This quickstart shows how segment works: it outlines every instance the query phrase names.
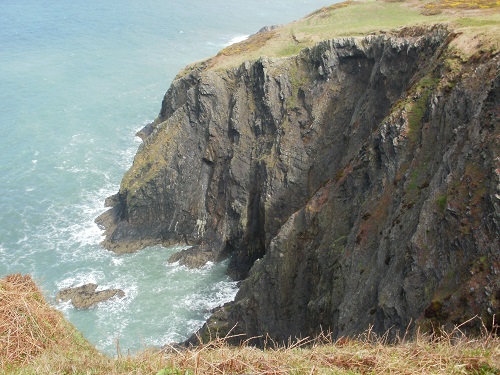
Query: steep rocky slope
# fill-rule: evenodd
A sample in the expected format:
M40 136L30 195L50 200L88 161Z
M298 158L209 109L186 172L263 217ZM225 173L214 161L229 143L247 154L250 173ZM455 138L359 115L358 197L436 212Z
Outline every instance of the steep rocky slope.
M329 329L336 336L354 334L371 326L380 334L391 327L404 330L412 322L426 325L457 324L478 313L489 326L500 305L500 282L499 221L500 217L499 102L499 58L495 50L479 49L466 58L450 45L457 35L444 27L407 27L391 33L326 40L289 58L261 58L227 70L200 63L174 81L164 98L158 119L139 133L144 141L122 182L119 193L107 203L114 206L97 220L106 230L105 247L119 252L133 251L152 244L187 243L196 247L176 257L188 264L231 257L228 273L243 282L235 301L218 310L204 328L224 334L236 325L233 332L256 336L268 333L273 339L286 340L289 336L314 334Z

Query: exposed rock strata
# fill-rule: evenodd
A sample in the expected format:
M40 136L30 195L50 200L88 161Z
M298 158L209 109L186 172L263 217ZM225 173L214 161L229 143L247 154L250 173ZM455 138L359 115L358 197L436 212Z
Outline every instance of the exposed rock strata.
M91 283L76 287L72 287L63 289L57 293L56 298L57 301L71 301L74 307L82 309L90 308L98 303L106 301L116 296L116 297L123 298L126 294L120 289L111 289L96 291L98 285Z
M296 335L313 335L321 329L331 330L335 336L358 333L372 324L377 333L391 328L404 329L412 322L457 323L478 313L489 325L493 314L499 314L500 286L499 224L500 170L498 155L499 58L483 51L464 62L447 47L453 36L442 28L426 29L411 28L396 34L329 40L288 59L261 59L229 71L195 70L174 81L164 98L159 118L140 133L144 141L123 180L114 207L97 220L108 230L104 246L117 251L133 251L147 244L193 243L215 260L231 255L229 274L244 281L235 301L221 309L208 324L213 330L238 324L235 333L243 332L250 336L268 333L278 341Z

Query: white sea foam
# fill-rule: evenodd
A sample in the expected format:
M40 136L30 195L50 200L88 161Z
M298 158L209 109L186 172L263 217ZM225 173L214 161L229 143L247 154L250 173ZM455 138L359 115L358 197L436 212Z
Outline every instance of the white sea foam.
M71 271L66 273L60 281L56 281L56 285L57 289L63 289L65 288L79 286L90 283L98 284L99 285L101 281L105 280L105 275L103 271L99 270L85 270L75 274L75 271ZM70 273L72 275L65 276Z
M78 174L80 174L87 171L83 168L81 168L74 166L67 168L66 170L73 173Z
M50 226L44 233L49 233L53 240L55 235L61 243L66 243L68 247L72 247L79 246L74 252L63 254L66 259L73 259L81 257L88 259L90 258L99 259L106 253L97 247L98 243L102 240L103 230L98 227L94 220L97 216L105 210L103 203L106 196L111 194L111 188L108 186L97 191L83 191L81 194L82 204L76 204L62 211L53 205L49 209L50 214L54 219ZM89 251L88 246L96 246L96 250ZM68 215L72 221L68 223Z
M122 260L124 259L116 256L113 256L111 259L112 263L114 266L118 266L122 265L124 260Z
M200 268L204 269L209 270L213 267L215 263L211 261L209 261L202 267Z
M248 35L239 35L230 39L225 45L226 46L227 46L241 42L245 40L250 36Z
M102 239L102 231L93 221L91 222L81 223L70 226L68 230L71 242L78 244L82 246L89 245L97 245Z
M188 332L193 332L193 333L199 330L203 325L206 319L206 318L202 319L197 319L199 320L191 319L187 320L185 324L186 324Z
M15 243L19 245L26 242L27 240L28 242L28 238L27 235L24 235L23 238L20 239Z
M61 311L66 313L69 310L73 308L73 306L70 300L66 301L57 301L57 305L56 307Z
M168 263L166 264L167 270L168 268L171 272L175 272L180 269L186 269L187 271L187 267L182 266L180 265L180 261L174 261L176 262Z
M225 303L233 300L237 292L237 282L221 281L186 296L181 300L181 304L187 309L193 311L202 311L207 312Z

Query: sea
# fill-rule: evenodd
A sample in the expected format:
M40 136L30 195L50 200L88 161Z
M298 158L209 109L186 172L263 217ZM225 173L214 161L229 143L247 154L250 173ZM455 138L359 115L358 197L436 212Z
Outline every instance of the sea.
M131 165L140 142L135 133L159 114L162 98L178 71L187 64L213 55L226 46L244 39L264 26L288 23L334 1L330 0L210 0L124 0L118 1L86 0L0 0L0 278L12 273L30 274L42 289L49 303L59 310L103 353L113 356L184 340L200 328L212 309L233 299L237 291L237 284L226 276L226 263L212 264L193 270L166 261L176 248L151 247L133 254L118 255L101 248L102 232L93 221L104 210L104 198L117 192L123 174ZM69 302L56 302L55 295L58 290L91 282L98 284L100 289L121 288L126 297L105 302L87 310L76 310Z

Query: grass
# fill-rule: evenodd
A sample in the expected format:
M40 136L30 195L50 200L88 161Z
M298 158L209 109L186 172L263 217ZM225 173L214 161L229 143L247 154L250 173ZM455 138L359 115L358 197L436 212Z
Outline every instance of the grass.
M428 77L427 76L419 81L416 88L414 91L414 96L413 100L406 104L408 116L408 125L409 123L408 136L413 143L417 141L422 124L423 119L428 106L429 99L432 93L439 82L439 79Z
M447 199L448 199L447 194L445 194L438 196L436 199L436 204L441 212L445 212L444 211L446 207Z
M0 280L0 373L11 374L144 374L169 375L222 374L376 374L500 374L500 338L485 331L480 338L467 338L457 326L451 333L438 337L419 334L412 340L401 339L396 343L389 343L386 336L378 337L369 330L356 338L343 338L333 341L329 335L322 335L314 340L306 338L283 344L268 340L265 349L260 349L244 344L237 346L228 345L227 338L216 338L206 344L185 349L168 346L162 349L150 349L133 356L122 356L119 352L116 358L110 358L98 353L62 315L45 302L39 289L29 276L13 275Z
M365 0L362 1L347 1L322 8L299 20L273 30L256 34L244 41L227 47L214 57L188 66L178 77L197 67L203 67L213 69L223 69L238 66L245 61L257 60L261 56L280 58L299 54L302 49L313 46L320 41L340 37L385 33L409 26L427 26L439 23L446 24L460 35L455 43L456 47L466 50L475 49L477 45L470 46L470 39L477 39L477 43L498 50L500 16L499 12L500 0L477 0L473 1L457 0L419 0L387 1Z
M233 347L227 345L223 339L217 339L206 345L183 352L176 352L171 356L177 361L171 366L185 372L196 374L359 374L408 374L423 373L427 374L476 373L497 373L499 364L497 358L500 353L498 340L489 335L479 340L471 340L457 334L459 330L445 338L433 339L423 335L412 341L401 340L398 344L389 345L385 337L376 337L369 331L354 339L341 339L334 342L326 334L314 340L304 339L283 345L279 345L269 342L269 348L262 350L247 346Z
M64 358L63 367L67 365L68 360L73 362L73 358L79 358L75 362L91 360L97 362L102 360L106 362L110 360L102 355L91 345L82 336L69 322L65 320L62 314L48 305L40 290L30 277L17 274L8 276L0 280L0 371L7 373L26 373L23 367L48 357L50 362L55 358ZM42 363L38 363L31 373L45 373L36 369L41 369Z

